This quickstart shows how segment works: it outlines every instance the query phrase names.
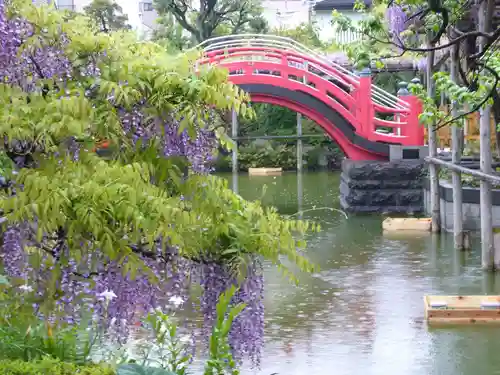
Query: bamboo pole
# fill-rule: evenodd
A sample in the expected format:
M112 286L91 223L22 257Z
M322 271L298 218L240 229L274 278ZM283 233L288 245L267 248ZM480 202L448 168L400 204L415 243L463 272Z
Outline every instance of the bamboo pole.
M439 232L441 227L440 212L439 180L439 170L436 164L433 163L429 165L430 193L431 216L432 226L431 228L432 232ZM432 75L434 62L434 50L427 53L427 65L426 70L427 90L428 96L432 98L434 97L435 89ZM428 137L429 157L437 157L437 144L435 128L434 124L428 124ZM432 38L432 33L427 34L429 48L433 48L430 42Z
M487 180L480 180L480 194L481 198L480 203L481 225L481 238L482 260L482 265L484 269L494 269L494 263L493 231L492 220L492 189L491 182ZM492 171L492 159L490 139L490 108L486 106L480 113L480 163L480 171L489 175Z
M232 172L234 173L238 173L238 143L235 139L234 141L232 153ZM238 135L238 122L237 113L235 109L233 109L232 112L232 135L233 139L237 137Z
M298 212L299 212L298 216L299 220L303 220L303 176L302 172L298 171L297 174L297 198Z
M296 125L297 135L297 171L298 173L302 172L303 166L303 142L301 138L302 136L302 115L301 113L297 113ZM309 71L308 62L304 62L304 70L305 72ZM307 85L307 76L305 73L302 78L303 83Z
M434 164L443 166L452 171L456 171L460 172L464 174L470 175L479 179L482 181L488 181L491 183L496 183L500 184L500 176L484 173L484 172L469 168L454 164L454 163L435 157L427 157L423 160L430 164Z
M452 175L453 199L453 222L454 244L455 249L460 250L464 249L463 224L463 212L462 208L463 204L461 174L461 172L456 170L451 171ZM461 160L461 153L462 153L460 140L461 134L461 130L455 122L451 128L452 164L460 164ZM451 78L454 82L458 82L458 48L454 47L451 54L451 61L450 72ZM455 100L452 104L451 114L455 118L458 114L457 102Z
M297 172L301 172L303 168L303 142L301 138L299 137L302 137L302 115L299 113L297 113L297 117L296 121L297 121L296 127L297 135Z
M482 268L486 270L493 270L495 266L492 218L492 189L491 182L487 180L480 180L480 192L481 198L480 202L481 236L481 240ZM491 136L490 119L491 114L489 105L480 111L480 171L486 174L491 174L492 170ZM479 25L479 30L483 32L488 32L486 21L487 14L486 13L488 5L487 1L483 1L480 5L478 17ZM485 42L484 38L478 38L479 42L479 49L482 50Z

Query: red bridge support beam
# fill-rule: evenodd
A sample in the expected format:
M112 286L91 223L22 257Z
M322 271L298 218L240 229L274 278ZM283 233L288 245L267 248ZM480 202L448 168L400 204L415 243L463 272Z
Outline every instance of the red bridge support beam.
M423 105L420 99L416 96L411 94L408 89L408 83L404 82L400 82L399 85L398 96L409 104L410 110L408 114L404 116L403 121L407 122L406 126L402 128L402 135L407 136L411 145L425 145L425 138L424 127L420 123L419 117L423 110ZM417 77L412 80L413 85L421 82Z
M360 124L360 129L357 129L358 134L368 139L372 139L372 135L375 130L375 126L373 121L375 113L371 95L372 89L372 80L370 68L365 68L360 74L359 85L356 91L355 100L356 116Z
M276 105L288 108L309 118L317 123L328 134L330 138L337 142L347 158L360 161L365 160L383 161L387 160L387 155L380 155L366 150L352 143L340 130L336 128L335 124L330 123L324 116L312 109L295 102L286 100L263 94L251 94L251 101L257 103L264 103Z

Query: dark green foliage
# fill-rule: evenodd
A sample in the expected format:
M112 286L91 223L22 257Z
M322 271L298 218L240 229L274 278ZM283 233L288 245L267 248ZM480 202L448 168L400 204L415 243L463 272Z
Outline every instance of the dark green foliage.
M11 286L17 282L10 280L0 273L0 360L38 361L47 358L52 358L60 361L81 364L86 364L90 362L90 355L98 336L94 330L80 329L76 327L55 329L48 323L41 320L32 313L31 304L36 301L27 295L20 296L18 287Z
M168 13L159 17L156 22L157 24L155 29L153 30L152 39L166 48L168 52L176 53L185 49L191 46L192 42L189 37L185 35L184 30L175 20L173 14Z
M241 162L242 169L245 169L257 167L281 167L284 169L293 169L296 163L296 154L290 148L285 145L279 145L281 146L274 147L258 148L254 146L243 148L239 159Z
M310 47L324 49L326 46L319 37L319 29L315 23L302 23L295 28L280 28L272 30L273 35L274 34L291 38L298 42Z
M234 320L238 315L247 305L241 303L234 306L230 307L231 300L236 292L236 288L234 285L221 295L217 304L216 310L217 312L215 324L213 328L209 343L209 358L206 363L205 368L204 375L222 375L226 374L237 375L240 373L232 356L228 340L228 335Z
M253 144L248 146L242 146L238 148L238 161L240 170L245 171L249 168L258 167L280 167L286 170L295 170L297 165L297 148L294 141L289 144L285 144L282 142L276 141L265 146L259 147ZM344 155L338 146L327 138L322 142L318 139L304 141L305 145L309 145L316 143L315 147L304 152L303 156L304 164L304 168L311 170L316 170L325 167L318 162L323 154L326 159L328 169L334 170L338 168ZM219 155L213 167L219 172L226 172L231 170L232 160L232 155Z
M262 103L252 104L252 108L255 112L255 118L240 118L240 136L259 135L292 135L296 134L297 117L297 113L287 108L270 104ZM302 122L303 134L324 134L323 130L314 122L303 116Z
M84 8L85 13L92 19L93 19L101 31L108 32L123 29L128 29L131 27L127 24L128 20L128 17L122 13L122 8L115 2L111 0L93 0L92 3Z
M92 334L72 328L66 328L54 330L47 324L41 321L34 316L22 313L22 310L17 310L21 313L10 316L3 310L0 320L0 359L20 360L27 361L39 360L45 357L49 357L64 361L82 364L88 363L91 350L92 350L95 337L91 336Z
M177 24L190 33L194 42L198 43L215 36L236 34L245 32L264 33L267 29L267 23L262 16L262 8L259 0L200 0L198 7L187 6L185 0L155 0L154 4L157 11L161 17L167 17L174 16Z
M0 176L7 177L10 175L14 168L14 164L11 158L9 158L7 154L4 152L0 152Z
M374 74L373 79L373 84L380 87L390 93L396 95L399 88L398 84L401 82L410 82L415 76L415 72L411 71L407 72L381 72Z
M17 360L16 361L6 360L0 361L0 374L3 375L71 375L115 375L116 373L114 369L105 365L95 365L81 366L71 363L67 363L47 358L40 361L25 362Z

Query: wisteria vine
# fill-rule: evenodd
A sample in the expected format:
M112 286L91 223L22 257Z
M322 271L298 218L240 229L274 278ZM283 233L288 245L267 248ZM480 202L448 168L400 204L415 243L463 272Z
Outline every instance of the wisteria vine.
M418 18L417 17L409 16L409 12L407 8L406 11L402 6L392 3L387 9L385 14L385 18L387 22L388 28L391 38L393 44L399 48L401 53L403 50L400 48L403 46L401 34L410 27L409 26L417 22ZM415 64L416 68L421 71L425 70L427 63L427 58L418 58Z
M126 341L129 336L130 327L152 310L159 309L167 312L191 298L190 286L194 284L201 285L203 292L199 302L199 308L204 316L204 330L210 330L218 297L231 284L238 283L241 287L234 300L246 303L247 307L234 323L230 336L230 343L237 358L249 357L258 364L263 337L263 283L262 266L257 259L251 260L242 283L224 265L208 259L201 262L180 256L178 250L162 240L146 248L135 245L130 246L148 268L149 273L139 270L135 276L122 270L123 263L112 260L95 250L78 260L67 249L65 233L45 234L41 242L35 239L36 223L28 223L22 228L11 225L3 234L3 241L0 251L0 259L6 274L15 279L24 280L23 291L32 293L34 311L40 318L55 324L79 325L89 310L92 314L91 320L113 334L118 341ZM34 27L21 18L8 19L4 3L0 0L0 85L17 86L28 92L38 89L37 80L53 80L53 84L63 87L66 80L78 80L75 68L63 52L52 46L43 45L35 50L27 48L19 55L19 49L34 32ZM154 138L161 139L161 149L163 157L181 156L186 157L194 173L209 173L211 159L217 146L217 140L212 130L200 123L195 137L191 137L185 132L179 132L180 123L173 112L167 121L147 119L140 105L130 110L117 108L124 133L134 142ZM17 168L29 168L26 157L33 145L27 145L13 140L5 139L5 148L16 156ZM50 309L37 302L46 298L45 291L56 269L59 276L56 281L57 294ZM91 64L79 70L80 77L99 77L98 65ZM81 146L73 139L68 139L67 150L77 162ZM27 247L38 249L28 257ZM213 121L213 114L206 122ZM86 94L93 95L90 88ZM89 244L81 243L83 249Z

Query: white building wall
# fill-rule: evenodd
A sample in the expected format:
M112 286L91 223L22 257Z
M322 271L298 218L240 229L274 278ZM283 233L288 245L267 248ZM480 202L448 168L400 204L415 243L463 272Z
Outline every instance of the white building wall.
M335 30L331 22L332 20L332 11L316 11L314 18L319 32L319 36L321 40L326 41L330 41L332 40L338 43L348 43L358 38L360 36L349 32L344 32L340 33ZM345 15L353 21L354 25L363 19L363 15L359 13L352 10L343 10L339 12Z

